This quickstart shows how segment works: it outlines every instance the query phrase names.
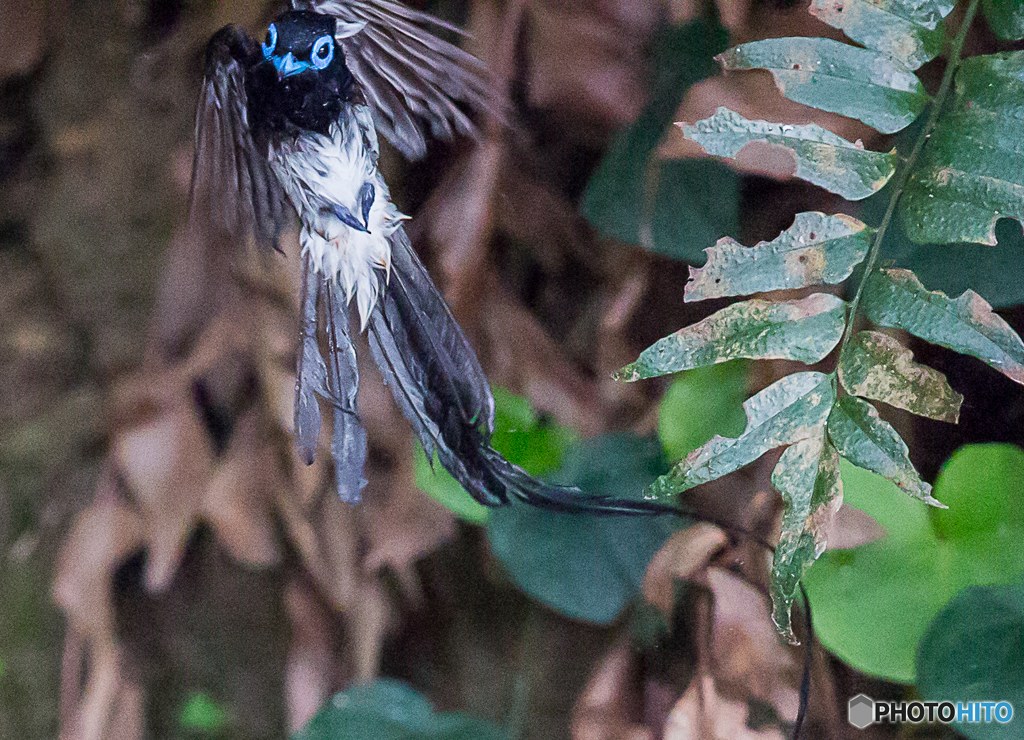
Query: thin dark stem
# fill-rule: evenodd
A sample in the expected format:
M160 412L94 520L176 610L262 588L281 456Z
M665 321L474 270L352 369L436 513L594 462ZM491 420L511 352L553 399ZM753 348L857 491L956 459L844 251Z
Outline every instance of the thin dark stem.
M811 689L812 666L814 635L813 620L809 598L802 580L798 585L802 604L805 624L805 641L803 673L799 693L799 708L792 736L793 740L800 740L802 730L808 709Z
M849 318L840 345L840 358L852 333L862 295L868 280L875 268L880 252L882 244L909 179L925 144L929 139L936 125L949 93L955 73L961 60L961 53L969 30L981 0L971 0L963 18L957 34L950 44L947 65L939 88L931 104L929 115L910 155L897 174L892 184L892 192L886 211L875 235L865 265L865 269L850 307Z

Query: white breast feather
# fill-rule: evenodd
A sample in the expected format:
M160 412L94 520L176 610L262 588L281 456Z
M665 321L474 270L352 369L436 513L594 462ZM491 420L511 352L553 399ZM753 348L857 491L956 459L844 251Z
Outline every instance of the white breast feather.
M272 147L270 158L274 170L298 212L302 223L300 238L303 253L311 256L315 268L342 287L348 302L355 298L359 312L361 329L365 329L371 311L377 300L381 282L380 270L386 282L390 267L390 236L406 217L390 201L388 188L377 167L378 143L368 107L348 105L343 111L338 122L331 127L330 136L306 133ZM367 219L368 232L360 231L343 222L334 212L334 205L345 206L360 219L359 191L365 183L373 183L376 194Z

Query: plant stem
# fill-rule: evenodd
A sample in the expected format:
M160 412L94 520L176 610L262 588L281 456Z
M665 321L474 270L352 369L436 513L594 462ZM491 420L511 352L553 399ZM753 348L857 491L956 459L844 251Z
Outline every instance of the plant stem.
M849 318L840 345L839 358L841 359L847 343L852 333L862 295L867 282L874 270L880 253L882 244L909 179L924 147L936 125L949 93L955 73L961 60L961 53L969 30L980 4L980 0L971 0L963 18L957 34L950 44L947 65L939 88L932 102L929 115L910 155L896 176L892 184L892 193L886 211L875 235L865 265L865 269L850 307Z

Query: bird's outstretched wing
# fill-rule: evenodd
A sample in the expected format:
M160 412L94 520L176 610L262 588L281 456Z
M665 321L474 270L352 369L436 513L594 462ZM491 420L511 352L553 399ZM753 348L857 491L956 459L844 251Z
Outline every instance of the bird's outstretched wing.
M288 222L290 211L282 187L270 167L266 151L261 151L254 140L248 117L245 69L260 58L260 46L240 28L229 24L212 37L206 46L204 79L196 116L195 147L190 199L190 216L211 236L223 234L238 242L247 242L251 235L260 247L277 247L278 236Z
M450 139L457 134L474 135L476 128L461 105L473 112L488 109L490 83L485 66L469 53L431 33L429 26L457 30L430 15L409 8L393 0L293 0L293 7L333 16L338 19L337 39L345 54L346 62L372 111L377 129L409 159L420 159L426 154L425 129L439 139Z

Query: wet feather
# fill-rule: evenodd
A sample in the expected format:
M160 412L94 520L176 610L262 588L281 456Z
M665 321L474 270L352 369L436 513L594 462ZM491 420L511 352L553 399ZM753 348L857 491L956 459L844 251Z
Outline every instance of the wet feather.
M470 110L481 112L492 108L491 81L485 66L476 58L459 47L439 38L429 30L430 25L459 33L456 28L433 17L390 0L324 0L309 2L293 2L293 7L333 16L345 24L366 23L362 32L337 39L370 107L379 131L408 158L419 159L426 155L426 130L441 138L451 138L454 134L475 135L476 129L467 116L454 105L453 101L463 104Z
M304 269L301 304L302 314L302 324L296 374L295 418L294 422L296 446L303 461L309 466L314 461L322 420L318 396L326 396L327 367L319 348L317 336L317 308L320 284L320 279L307 256L304 260Z
M335 281L321 277L321 291L325 299L325 311L329 358L327 364L328 396L334 406L333 421L332 454L335 464L338 497L348 503L357 503L361 498L361 490L367 484L362 474L367 454L367 437L357 411L358 367L350 330L350 319L347 300Z

